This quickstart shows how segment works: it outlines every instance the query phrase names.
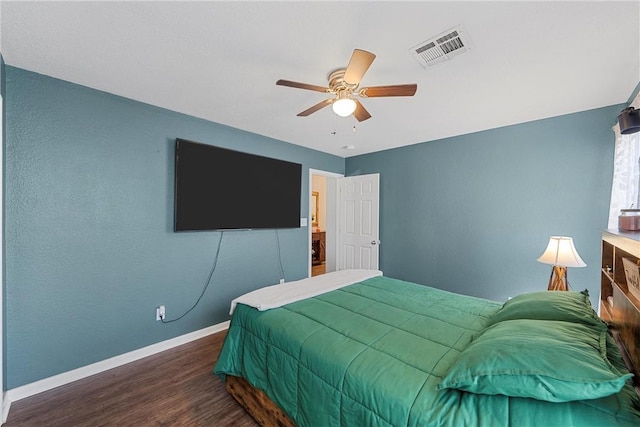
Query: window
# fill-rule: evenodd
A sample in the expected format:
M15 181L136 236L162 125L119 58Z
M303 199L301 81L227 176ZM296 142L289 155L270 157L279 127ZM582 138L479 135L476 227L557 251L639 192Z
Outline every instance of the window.
M640 132L624 135L622 135L618 124L613 127L615 135L615 143L614 166L608 228L618 228L618 219L621 209L640 208L640 194L639 190L640 184ZM640 92L631 104L635 108L640 108Z

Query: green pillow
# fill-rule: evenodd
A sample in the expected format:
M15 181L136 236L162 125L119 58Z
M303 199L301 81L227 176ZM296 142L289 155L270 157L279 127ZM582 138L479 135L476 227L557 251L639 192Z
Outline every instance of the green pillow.
M554 320L580 323L598 325L603 323L591 306L588 290L580 292L566 291L543 291L521 294L507 301L488 321L487 326L506 320L523 319Z
M533 398L553 402L563 402L598 398L617 393L633 375L625 371L621 372L607 360L607 330L605 325L589 325L559 321L519 319L500 322L484 330L459 356L437 388L442 389L448 388L483 394Z

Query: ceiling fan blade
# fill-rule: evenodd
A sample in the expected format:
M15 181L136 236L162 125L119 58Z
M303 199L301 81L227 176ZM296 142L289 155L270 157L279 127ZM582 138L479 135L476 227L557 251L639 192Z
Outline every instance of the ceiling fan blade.
M358 85L366 72L374 60L376 56L375 54L359 49L355 49L347 67L343 79L348 85Z
M402 96L413 96L417 89L417 84L405 84L403 85L399 85L379 86L369 87L363 88L358 91L359 96L366 97L379 97Z
M361 122L370 118L372 118L370 114L358 100L355 100L356 104L356 108L353 114L356 119L360 122Z
M303 89L316 91L325 93L329 93L329 88L320 86L303 83L286 80L281 79L276 82L276 85L279 85Z
M309 115L331 104L334 100L333 98L329 98L324 100L305 110L297 114L297 116L304 117Z

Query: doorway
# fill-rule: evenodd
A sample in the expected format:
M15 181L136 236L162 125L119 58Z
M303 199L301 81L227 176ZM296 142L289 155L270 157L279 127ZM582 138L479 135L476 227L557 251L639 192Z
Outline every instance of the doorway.
M338 214L337 207L338 181L343 175L330 172L310 169L309 182L309 218L308 222L309 228L309 276L316 276L337 270L337 227Z
M342 174L309 169L309 213L308 226L309 234L308 277L315 276L343 269L360 268L378 270L379 264L379 174L360 175L346 178ZM341 204L345 205L340 209Z

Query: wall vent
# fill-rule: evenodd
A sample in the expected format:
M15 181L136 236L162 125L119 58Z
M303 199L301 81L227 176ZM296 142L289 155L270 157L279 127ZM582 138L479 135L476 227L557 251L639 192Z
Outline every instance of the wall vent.
M460 26L444 32L411 48L410 51L419 63L426 69L469 51L471 48L471 41L463 27Z

